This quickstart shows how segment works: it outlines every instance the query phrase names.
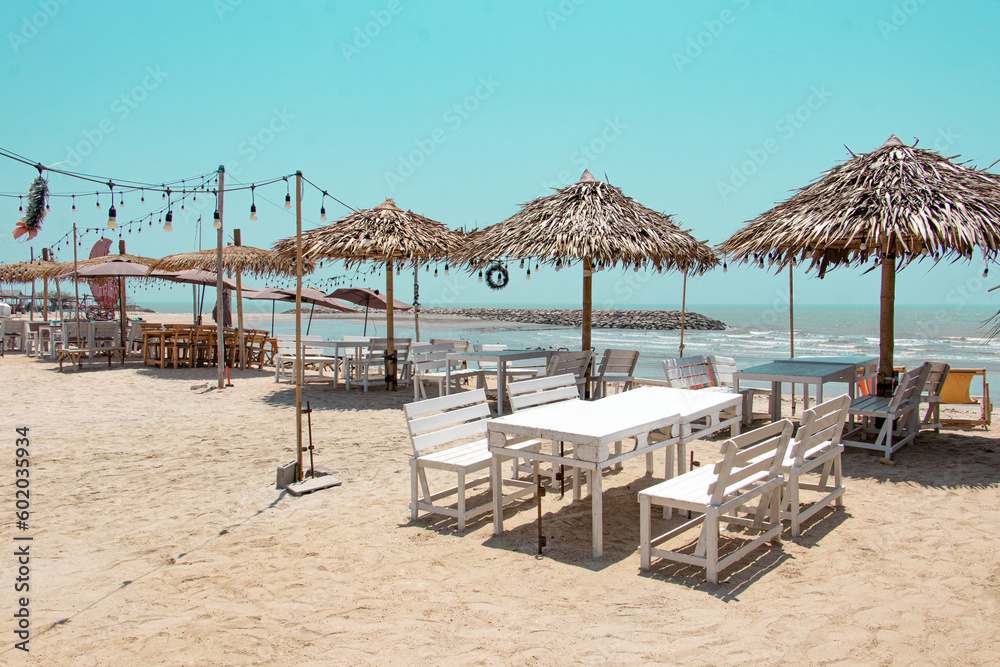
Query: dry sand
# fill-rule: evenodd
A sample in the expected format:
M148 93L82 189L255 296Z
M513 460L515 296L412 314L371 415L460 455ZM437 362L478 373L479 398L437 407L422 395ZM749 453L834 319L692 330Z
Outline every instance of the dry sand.
M7 511L0 568L4 625L0 663L52 665L405 664L877 664L996 664L1000 659L1000 560L996 527L1000 518L1000 457L996 429L926 433L897 455L898 466L882 466L872 453L850 449L844 459L847 489L845 512L823 512L800 539L789 539L724 572L722 584L707 585L701 571L656 561L650 574L639 572L637 491L651 484L640 457L605 479L605 557L590 559L590 504L548 494L544 502L549 546L541 559L535 555L534 507L528 502L507 508L506 533L494 538L490 514L475 520L462 536L450 519L408 516L410 446L400 406L413 397L409 390L336 391L314 382L303 390L312 407L317 462L335 470L344 486L296 498L274 489L275 468L294 457L294 387L274 384L270 371L235 371L229 390L192 390L189 385L215 379L215 369L169 370L89 364L84 371L59 373L55 364L10 353L0 364L5 401L1 424L9 452L0 465ZM30 427L31 475L31 542L31 654L14 650L13 451L17 426ZM703 463L716 460L719 442L700 442L692 448Z

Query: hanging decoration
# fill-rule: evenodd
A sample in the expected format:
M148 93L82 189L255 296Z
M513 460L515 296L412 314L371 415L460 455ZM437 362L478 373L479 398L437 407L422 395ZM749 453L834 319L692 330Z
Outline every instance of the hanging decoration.
M485 277L486 282L489 287L494 290L500 290L507 286L509 279L509 274L506 268L501 263L497 262L489 267L486 272Z
M29 235L27 240L31 240L37 235L46 212L46 201L48 193L47 181L43 178L40 171L38 176L34 179L29 187L28 196L28 206L22 218L17 222L12 234L16 240L25 234Z

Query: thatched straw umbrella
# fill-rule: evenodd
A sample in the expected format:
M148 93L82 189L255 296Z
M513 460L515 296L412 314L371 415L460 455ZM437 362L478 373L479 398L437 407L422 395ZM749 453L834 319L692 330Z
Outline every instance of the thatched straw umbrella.
M344 260L346 265L372 260L385 263L386 295L391 305L393 291L393 269L396 262L414 262L448 256L458 245L462 236L441 223L409 211L402 211L390 198L375 208L358 211L326 226L304 232L301 236L303 258L316 261L325 259ZM394 333L393 310L390 304L387 313L386 387L392 390L396 389L396 356L394 350ZM273 248L291 259L295 257L296 237L280 239Z
M658 213L625 196L619 188L597 180L586 170L579 182L523 205L522 210L506 220L470 234L455 258L476 267L495 260L533 258L538 262L560 266L565 261L573 259L583 260L583 299L582 350L591 350L592 273L595 267L614 267L619 263L627 267L652 267L659 271L673 269L699 274L719 262L711 248L677 226L670 215Z
M935 262L949 255L959 259L970 259L977 247L987 261L995 260L1000 244L1000 176L952 162L933 151L906 146L894 134L877 150L850 158L749 223L717 248L735 261L765 263L781 268L793 262L808 260L821 279L828 270L847 263L862 266L872 260L882 269L880 340L879 393L891 392L888 379L892 377L894 338L894 298L897 263L902 267L912 261L931 257Z
M241 245L240 229L235 229L234 234L235 245L222 248L222 262L225 272L235 275L237 298L237 335L239 343L241 369L246 367L246 354L243 331L242 274L247 273L257 277L280 276L294 276L296 272L295 258L283 256L274 251ZM189 269L199 269L209 271L217 271L217 248L204 250L167 256L151 265L152 269L168 271L181 271ZM302 270L308 273L314 271L314 265L310 262L305 262Z

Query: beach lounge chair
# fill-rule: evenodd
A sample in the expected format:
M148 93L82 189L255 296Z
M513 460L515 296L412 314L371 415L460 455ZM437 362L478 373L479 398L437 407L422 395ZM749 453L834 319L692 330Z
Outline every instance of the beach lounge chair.
M492 497L488 497L484 503L475 507L467 507L467 490L491 481L488 473L470 480L468 476L489 469L492 459L486 440L486 421L491 415L484 389L470 391L415 402L403 406L414 454L410 461L411 475L411 520L417 520L421 511L439 514L457 519L459 532L464 532L467 520L492 509ZM427 478L427 470L439 470L458 475L456 486L440 491L432 491ZM516 487L516 491L503 496L504 501L534 494L534 484L529 480L509 479L500 483ZM540 443L536 440L526 440L516 445L520 451L536 451ZM439 501L455 496L455 503L446 505Z
M586 351L574 352L562 351L550 356L546 369L546 376L556 376L570 373L574 375L580 397L584 399L585 389L589 371L594 359L594 353L591 349Z
M940 415L941 395L951 368L947 363L933 362L919 401L927 404L927 410L920 424L920 429L932 428L938 433L942 425Z
M433 383L437 385L439 396L450 393L451 387L444 386L449 376L448 367L451 366L450 375L452 384L457 391L462 381L474 377L477 381L477 388L485 389L485 374L483 370L462 368L462 361L447 361L447 354L455 351L453 343L448 342L420 346L412 350L412 379L414 386L414 400L428 397L425 383Z
M941 419L941 424L945 426L973 426L982 425L988 430L991 423L992 404L985 369L951 368L941 391L941 404L954 405L980 405L979 417L952 417ZM978 396L971 396L971 385L973 380L978 377L982 378L982 394Z
M930 370L930 363L926 363L921 366L899 376L897 388L891 397L882 397L873 395L856 398L850 403L849 414L852 418L856 416L861 418L860 424L851 428L842 438L843 444L857 447L882 451L886 459L890 461L892 453L915 439L918 433L920 417L919 412L921 393ZM853 439L858 437L865 438L875 436L875 442Z
M722 459L713 466L703 466L639 492L640 514L640 569L649 570L653 556L705 568L707 581L718 584L718 573L767 541L779 545L781 530L780 508L782 483L781 467L793 428L790 420L782 420L730 439L721 446ZM670 510L677 509L697 513L696 517L656 537L652 537L652 509L654 505ZM733 524L761 533L720 560L718 555L721 524ZM656 547L700 524L701 528L698 541L690 553ZM756 509L749 506L757 498ZM734 535L726 540L740 539ZM748 515L739 516L741 510Z
M835 503L838 508L843 506L842 497L845 489L842 482L842 454L845 448L840 442L848 414L851 398L845 394L804 411L797 431L788 448L782 464L784 485L781 519L790 519L792 536L799 536L801 523L809 518L831 503ZM824 495L800 508L802 490L817 492ZM802 480L808 474L813 481ZM832 472L833 484L829 484ZM817 481L813 476L818 475Z
M606 395L608 383L623 384L622 390L627 390L633 387L634 379L634 373L639 359L640 353L634 350L614 349L606 349L601 360L596 375L589 378L591 382L591 396L596 400Z

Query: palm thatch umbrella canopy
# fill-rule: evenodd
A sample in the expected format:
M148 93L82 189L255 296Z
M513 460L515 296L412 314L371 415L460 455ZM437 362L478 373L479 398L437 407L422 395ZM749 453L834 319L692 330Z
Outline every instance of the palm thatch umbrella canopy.
M43 276L41 274L46 271L52 270L57 266L61 267L65 265L61 262L38 260L33 261L27 261L4 264L0 264L0 283L26 283L31 282Z
M1000 176L955 163L935 152L905 145L893 134L878 150L855 156L830 170L785 201L751 221L717 248L737 262L768 263L779 268L800 261L809 261L809 269L817 268L819 277L837 266L853 264L862 266L871 260L882 267L879 380L882 394L888 390L886 379L892 376L894 337L894 298L897 263L902 267L915 260L932 257L935 262L949 255L957 259L971 259L977 247L987 261L994 261L1000 248Z
M534 258L541 263L561 265L563 261L577 259L583 262L584 288L582 348L589 351L591 345L591 276L594 267L632 266L637 268L651 266L659 271L673 269L700 274L719 262L715 253L706 243L696 240L688 231L680 229L670 215L658 213L625 196L619 188L597 180L586 170L579 182L523 205L522 210L506 220L470 234L455 258L476 267L498 259Z
M303 258L314 261L326 259L343 260L347 266L369 260L385 262L386 294L390 306L387 310L386 386L390 389L396 389L396 359L394 351L394 330L392 301L393 287L393 264L399 262L415 262L447 256L457 249L462 236L441 223L409 211L403 211L389 198L383 203L373 208L354 212L326 226L304 232L301 236ZM294 261L296 249L296 237L291 237L275 242L274 249Z

